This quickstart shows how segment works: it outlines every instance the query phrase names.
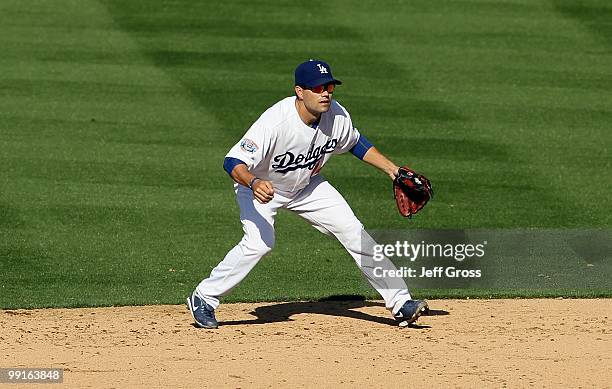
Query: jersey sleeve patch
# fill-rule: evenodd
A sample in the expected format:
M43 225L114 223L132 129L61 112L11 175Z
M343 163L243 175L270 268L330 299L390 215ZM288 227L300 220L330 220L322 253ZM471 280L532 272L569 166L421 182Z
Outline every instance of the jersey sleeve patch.
M252 154L254 154L259 148L255 142L250 139L246 138L245 138L241 140L240 145L241 149L246 152Z

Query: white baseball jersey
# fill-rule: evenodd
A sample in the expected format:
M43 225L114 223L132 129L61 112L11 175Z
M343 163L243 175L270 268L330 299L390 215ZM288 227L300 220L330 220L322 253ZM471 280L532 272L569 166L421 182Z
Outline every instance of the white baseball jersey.
M308 185L312 176L316 175L333 154L339 154L349 151L359 141L360 133L353 126L349 113L337 101L333 100L329 110L321 115L318 125L314 128L305 124L299 116L295 104L296 96L285 98L266 110L249 129L244 136L229 152L226 157L235 158L245 162L250 171L260 179L271 181L276 189L286 192L294 192L302 189Z
M275 242L274 220L279 209L285 209L296 213L321 232L335 236L347 250L372 286L379 292L389 310L396 313L411 297L403 278L394 279L376 276L375 268L387 269L397 273L395 265L386 258L379 262L374 260L374 242L342 196L319 172L332 155L349 151L359 142L360 134L353 126L349 113L333 99L329 110L322 114L316 129L307 125L299 117L295 104L296 97L287 97L265 111L246 133L242 140L235 145L226 156L245 162L251 172L261 179L272 181L275 190L274 196L268 203L262 204L255 200L250 188L236 184L235 188L244 235L242 239L196 288L196 294L215 310L219 306L221 297L226 295L243 280L263 256L270 252Z

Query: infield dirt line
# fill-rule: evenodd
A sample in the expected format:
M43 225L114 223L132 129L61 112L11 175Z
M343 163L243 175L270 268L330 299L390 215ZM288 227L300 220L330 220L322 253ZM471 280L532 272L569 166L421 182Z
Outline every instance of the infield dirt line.
M612 299L514 299L508 300L430 300L431 315L420 318L416 328L398 329L381 302L348 301L226 304L216 312L222 326L217 330L201 330L191 325L191 318L184 306L154 306L69 309L0 310L2 367L52 367L65 369L63 387L243 387L388 387L413 382L424 382L433 387L609 387L612 377L610 372L612 339L609 321L612 311Z

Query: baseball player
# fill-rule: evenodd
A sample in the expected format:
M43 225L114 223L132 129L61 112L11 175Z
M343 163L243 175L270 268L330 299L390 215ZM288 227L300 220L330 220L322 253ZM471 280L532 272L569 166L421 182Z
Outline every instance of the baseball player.
M373 249L375 244L340 193L321 175L321 170L332 155L348 152L381 170L394 180L398 172L398 166L381 154L353 125L351 117L345 108L332 98L336 86L342 84L340 80L334 79L329 64L318 60L309 60L297 66L295 73L295 95L282 99L264 112L238 143L231 148L224 161L224 168L235 182L234 188L239 206L244 235L242 239L195 289L186 302L197 327L217 329L218 323L214 312L220 304L220 298L228 293L242 281L264 255L271 251L275 242L274 220L279 208L293 211L321 232L335 236L350 254L369 282L380 294L401 327L414 322L428 307L425 301L412 299L403 278L375 277L374 266L395 270L395 266L386 258L374 260Z

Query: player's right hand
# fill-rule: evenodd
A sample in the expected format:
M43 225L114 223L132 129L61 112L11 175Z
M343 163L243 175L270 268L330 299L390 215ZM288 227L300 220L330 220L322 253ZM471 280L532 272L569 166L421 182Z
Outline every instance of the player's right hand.
M274 189L272 184L270 181L258 180L253 184L252 189L254 196L259 203L264 204L269 202L273 197L274 193Z

